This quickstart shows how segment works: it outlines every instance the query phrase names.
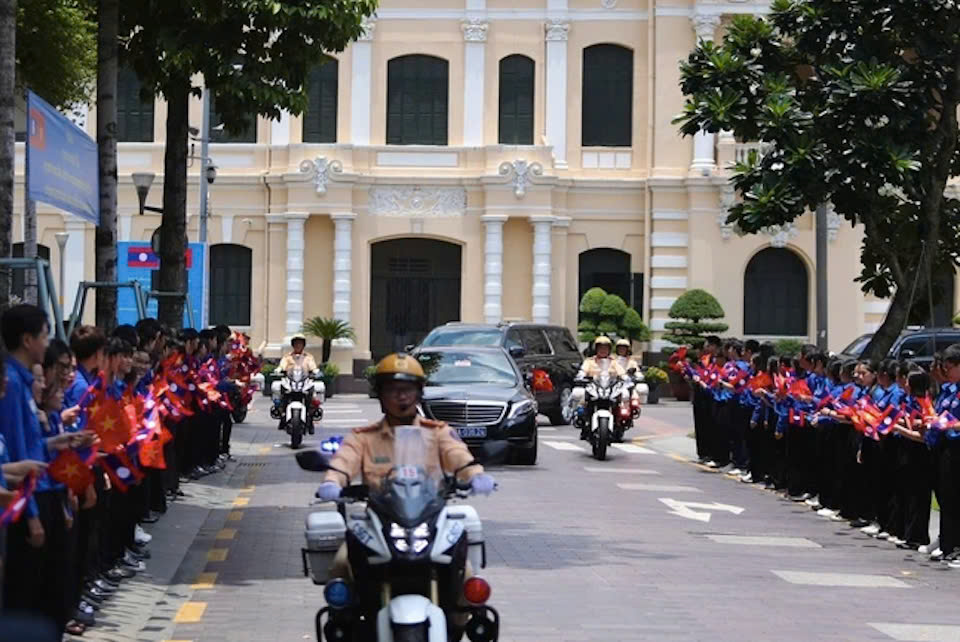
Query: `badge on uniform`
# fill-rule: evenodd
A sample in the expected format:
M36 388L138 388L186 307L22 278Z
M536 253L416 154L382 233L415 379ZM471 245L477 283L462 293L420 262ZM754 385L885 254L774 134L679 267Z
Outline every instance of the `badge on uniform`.
M384 456L377 456L373 458L373 463L378 464L391 464L391 458Z

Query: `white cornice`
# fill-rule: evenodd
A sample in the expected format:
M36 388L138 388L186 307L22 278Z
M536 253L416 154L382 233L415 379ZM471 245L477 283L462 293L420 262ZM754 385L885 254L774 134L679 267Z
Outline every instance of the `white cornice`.
M769 3L762 0L742 0L738 2L698 2L695 7L681 7L671 6L657 7L654 14L658 17L686 17L691 18L696 15L711 15L720 16L726 14L752 14L765 15L770 13Z
M475 12L453 9L382 9L377 12L377 20L452 20L461 21L473 16ZM575 9L563 12L563 17L570 21L637 21L648 20L648 11L632 11L612 9ZM548 18L560 18L559 14L543 9L502 9L486 11L484 15L489 21L502 20L519 20L542 21Z

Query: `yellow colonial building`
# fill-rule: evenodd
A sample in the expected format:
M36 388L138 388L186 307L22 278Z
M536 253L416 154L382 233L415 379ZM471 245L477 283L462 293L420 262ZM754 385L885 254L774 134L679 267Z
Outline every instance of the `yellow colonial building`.
M275 355L306 317L331 316L350 322L358 338L334 348L341 371L421 338L433 325L450 320L487 321L526 319L577 327L579 295L595 284L617 293L638 309L654 331L656 350L671 303L688 288L701 287L717 295L733 335L814 339L814 234L811 216L756 236L739 237L722 221L734 195L726 185L727 166L752 146L721 135L682 139L671 121L682 109L678 64L701 38L717 37L733 14L767 12L769 3L757 0L385 0L359 40L311 76L309 111L275 121L262 119L241 136L215 138L209 153L220 172L210 191L210 321L246 328ZM140 103L135 75L125 71L120 83L119 240L148 242L160 215L140 215L131 173L157 172L150 203L160 203L166 105ZM888 304L864 298L853 280L859 269L860 233L831 214L829 249L830 345L835 351L879 324ZM66 305L70 306L79 280L94 280L94 228L40 205L40 241L50 252L55 274L62 259L67 265ZM188 228L197 241L198 163L191 170ZM60 258L53 235L64 230L71 235ZM191 105L191 124L201 125L201 101ZM95 132L92 111L83 126Z

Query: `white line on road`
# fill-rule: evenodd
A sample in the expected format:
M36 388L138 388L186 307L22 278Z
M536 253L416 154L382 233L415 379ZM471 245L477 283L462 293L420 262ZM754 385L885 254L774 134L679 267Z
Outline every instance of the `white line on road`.
M872 627L896 640L907 642L960 642L960 626L956 625L912 624L884 623L867 623Z
M656 454L655 450L632 444L612 444L612 447L627 453L636 454Z
M625 474L654 475L661 475L658 471L647 469L615 468L617 467L584 467L585 472L598 473Z
M340 408L338 407L334 408L329 407L324 408L324 414L361 414L363 411L360 409L354 409Z
M542 443L547 446L553 448L557 450L569 451L573 451L584 452L579 446L569 443L562 441L558 441L542 440Z
M818 544L808 539L797 537L759 536L727 535L713 534L706 537L718 543L758 546L788 547L799 548L823 548Z
M909 584L892 577L880 575L824 572L790 571L772 570L771 572L787 582L794 584L816 586L852 587L865 588L912 588Z
M650 484L634 483L618 483L617 486L624 490L649 491L674 492L686 492L701 493L701 490L691 486L675 485Z
M559 430L558 429L554 427L544 426L540 426L542 427L538 427L538 431L541 432L556 432Z
M671 498L660 498L658 500L670 508L670 513L685 518L705 522L709 522L713 512L721 511L728 512L738 515L744 512L744 508L738 506L722 504L717 502L709 503L691 502L675 500ZM701 511L695 511L694 508L701 509Z

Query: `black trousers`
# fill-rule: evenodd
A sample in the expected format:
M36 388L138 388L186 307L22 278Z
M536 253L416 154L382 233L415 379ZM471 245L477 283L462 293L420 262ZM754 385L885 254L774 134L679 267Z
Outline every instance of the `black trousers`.
M816 452L816 432L814 427L807 425L792 425L787 428L786 437L788 490L791 495L797 496L806 493L817 494Z
M857 454L862 444L866 442L858 432L851 427L849 431L843 468L845 490L841 512L842 516L848 519L862 519L870 521L875 520L874 507L871 497L870 480L868 459L869 444L861 454L862 463L857 463Z
M844 471L849 458L851 427L847 424L829 421L824 424L823 451L819 453L820 461L819 495L822 506L837 511L842 509L844 502L845 485Z
M9 528L7 547L7 569L4 581L5 609L10 612L20 612L44 617L54 623L61 635L75 606L73 585L75 549L67 532L64 509L67 491L45 491L34 495L39 511L39 518L46 533L42 547L32 547L28 541L28 520L25 515Z
M937 495L940 508L940 547L945 555L960 549L960 440L947 440L943 439L936 449L937 459Z
M163 472L163 485L164 491L179 490L179 470L177 456L177 443L181 436L180 434L184 427L183 420L178 423L172 423L167 426L173 438L164 445L163 452L166 468Z
M697 456L702 459L710 457L709 434L710 428L713 422L712 409L713 399L696 384L692 384L693 398L692 404L693 408L694 426Z
M762 482L769 476L771 468L769 445L769 439L767 435L768 407L762 406L757 414L758 419L755 425L749 426L746 436L746 444L749 460L749 469L754 482Z
M732 400L727 404L730 406L729 411L728 436L729 448L734 466L745 472L749 469L750 461L749 451L747 447L747 437L753 410L752 406L744 406L736 400Z
M899 522L892 526L895 530L891 532L915 545L929 544L929 526L931 507L931 499L934 477L931 452L925 444L905 439L900 439L897 471L895 476L894 517Z
M787 446L786 432L778 432L780 418L777 413L770 411L768 417L766 434L770 459L771 476L776 488L780 490L786 489L788 485Z
M708 434L710 454L711 459L719 465L724 466L730 463L731 459L729 435L729 425L731 421L730 411L731 413L732 402L714 402L712 417L713 421Z
M232 434L233 421L230 411L224 410L222 413L222 420L220 426L220 438L218 454L229 455L230 451L230 442Z

